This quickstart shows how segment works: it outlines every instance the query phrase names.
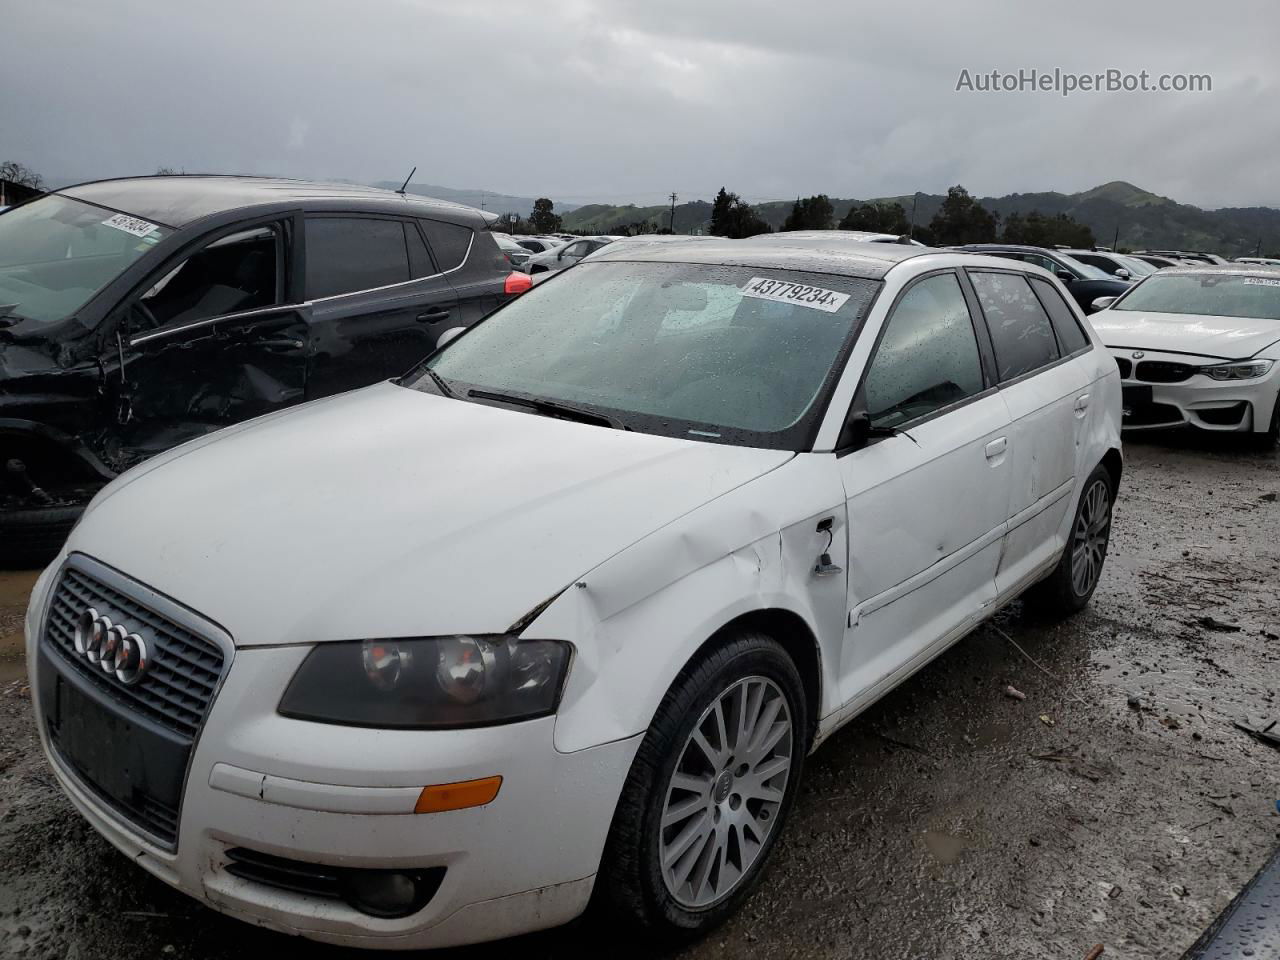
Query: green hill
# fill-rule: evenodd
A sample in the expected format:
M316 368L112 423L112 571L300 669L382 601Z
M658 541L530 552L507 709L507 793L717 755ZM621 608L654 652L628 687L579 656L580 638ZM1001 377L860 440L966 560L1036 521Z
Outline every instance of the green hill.
M1003 219L1014 213L1027 214L1034 210L1050 216L1064 213L1091 227L1099 243L1110 245L1119 229L1119 245L1127 249L1166 248L1213 251L1228 257L1253 254L1260 242L1264 255L1280 255L1280 210L1267 207L1229 208L1205 210L1164 197L1123 181L1114 181L1071 195L1053 191L978 198L986 208ZM588 205L564 215L565 229L607 233L632 223L647 222L666 227L670 207L649 207ZM675 232L707 232L711 206L706 201L677 205ZM917 224L927 224L945 199L942 195L920 194L876 199L871 202L900 202L909 215L915 201ZM758 215L778 230L792 208L792 199L752 204ZM832 200L837 222L854 205L867 201L850 198Z

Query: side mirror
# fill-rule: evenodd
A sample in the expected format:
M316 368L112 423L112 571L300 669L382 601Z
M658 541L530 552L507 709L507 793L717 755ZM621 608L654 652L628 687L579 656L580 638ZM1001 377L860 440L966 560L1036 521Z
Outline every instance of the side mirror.
M874 426L868 412L864 409L854 409L846 421L837 442L838 449L859 450L875 439L880 439L896 435L896 430Z
M442 348L465 331L465 327L453 327L440 334L436 344L437 349Z
M1093 312L1104 310L1110 307L1118 297L1112 296L1105 296L1094 299L1090 305Z
M1075 278L1073 274L1066 270L1057 270L1055 272L1058 279L1064 283L1071 283Z
M1131 276L1130 272L1124 268L1119 268L1114 271L1114 275L1119 279L1125 280L1129 280Z
M563 250L557 253L557 261L563 260L564 254Z

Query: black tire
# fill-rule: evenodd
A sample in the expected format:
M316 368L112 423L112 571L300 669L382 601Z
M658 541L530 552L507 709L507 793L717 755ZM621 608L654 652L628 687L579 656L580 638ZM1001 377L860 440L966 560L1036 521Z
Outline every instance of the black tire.
M1064 618L1072 615L1087 606L1100 579L1108 547L1116 483L1105 466L1098 465L1083 484L1081 496L1072 520L1071 532L1058 564L1050 575L1027 591L1024 604L1035 613L1053 618ZM1082 590L1080 580L1077 576L1077 547L1080 541L1085 514L1090 508L1090 496L1100 489L1105 489L1105 521L1104 534L1100 546L1090 538L1085 550L1092 550L1096 569Z
M667 692L639 748L621 794L608 837L596 892L600 906L652 940L676 942L703 934L730 916L760 880L793 802L809 743L807 706L799 673L785 650L768 635L743 631L684 668ZM660 820L675 786L671 783L697 725L714 722L703 715L741 685L757 684L762 698L780 693L790 717L789 764L780 801L767 812L753 814L773 821L749 864L719 900L694 909L679 903L664 880L660 854L664 833ZM709 841L721 837L720 816L713 808L717 803L738 801L743 812L756 801L728 795L717 799L718 789L707 796L707 820L715 813ZM745 836L738 826L738 860L744 857ZM735 828L726 820L722 833L727 839ZM741 760L730 757L729 766L737 766ZM730 846L725 846L726 872Z
M83 504L0 511L0 569L25 569L41 567L49 563L63 546L72 528L85 508Z

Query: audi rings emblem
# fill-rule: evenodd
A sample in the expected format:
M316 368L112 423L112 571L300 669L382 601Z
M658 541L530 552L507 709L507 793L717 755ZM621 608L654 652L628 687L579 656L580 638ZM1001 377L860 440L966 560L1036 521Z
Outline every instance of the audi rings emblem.
M109 617L101 614L92 606L82 611L77 621L74 634L74 644L76 652L108 675L113 675L124 685L133 685L140 681L149 665L148 651L145 641L136 633L129 632L124 626L113 623Z

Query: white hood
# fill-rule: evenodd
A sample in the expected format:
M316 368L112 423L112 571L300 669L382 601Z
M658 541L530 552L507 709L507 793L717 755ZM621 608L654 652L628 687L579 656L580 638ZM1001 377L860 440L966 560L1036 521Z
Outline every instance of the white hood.
M220 623L241 646L463 632L501 632L606 559L672 520L785 463L793 454L625 432L442 398L386 383L245 425L169 453L118 480L94 504L68 543Z
M1247 358L1280 339L1280 320L1116 310L1107 309L1090 315L1089 321L1107 346L1182 353L1229 359Z

